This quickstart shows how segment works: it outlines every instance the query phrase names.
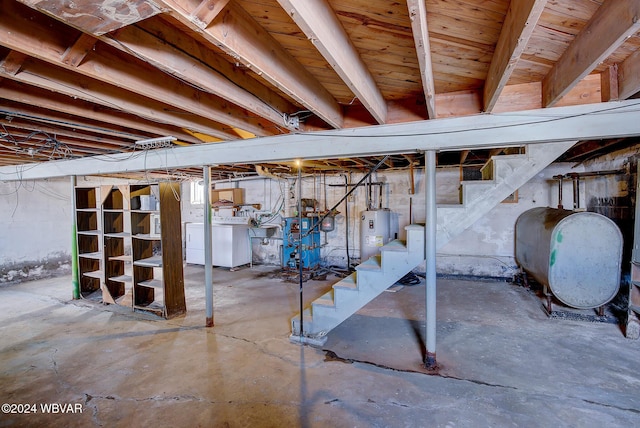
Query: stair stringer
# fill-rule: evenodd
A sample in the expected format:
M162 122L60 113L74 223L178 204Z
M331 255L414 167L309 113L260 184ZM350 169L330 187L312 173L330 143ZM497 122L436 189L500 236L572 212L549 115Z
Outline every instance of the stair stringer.
M419 225L410 225L405 228L407 232L407 245L397 239L381 247L380 254L373 257L356 267L356 272L333 285L331 290L312 302L311 307L304 310L303 336L317 343L324 342L326 334L408 273L419 264L424 261L424 227ZM292 340L302 340L300 336L300 316L298 315L291 320L292 328Z
M461 205L446 205L438 206L437 213L437 226L436 245L438 250L447 243L472 225L505 199L555 160L574 145L576 140L526 145L526 154L518 155L493 156L491 160L493 164L492 173L493 180L466 181L462 183L463 189L463 200Z

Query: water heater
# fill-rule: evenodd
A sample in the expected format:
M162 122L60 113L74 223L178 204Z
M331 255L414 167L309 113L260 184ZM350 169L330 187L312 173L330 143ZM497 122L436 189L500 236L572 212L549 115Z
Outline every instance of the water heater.
M373 210L361 211L360 244L360 255L362 263L372 256L378 254L379 250L382 246L390 241L390 222L391 218L389 209L377 209Z

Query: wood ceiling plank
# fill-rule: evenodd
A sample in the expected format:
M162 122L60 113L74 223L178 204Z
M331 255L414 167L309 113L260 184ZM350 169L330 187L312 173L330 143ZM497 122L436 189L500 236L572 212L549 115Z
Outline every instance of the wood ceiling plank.
M628 37L640 30L640 0L617 0L603 3L589 22L575 38L551 70L543 80L543 106L552 106L574 86L588 74L605 58L611 54Z
M515 68L520 57L528 44L537 23L544 9L547 0L526 0L517 2L511 2L500 35L487 75L484 87L484 111L488 112L492 111L500 95L510 78L512 73Z
M380 124L386 123L387 109L385 101L371 74L338 19L325 0L316 0L311 2L304 0L278 0L283 9L287 12L320 52L330 65Z
M184 0L163 0L159 2L170 11L173 17L201 34L208 40L248 67L324 120L333 127L341 128L344 120L341 108L330 93L280 45L241 8L232 1L207 28L201 28L191 18L191 6Z
M427 12L425 3L421 0L407 0L407 5L411 21L417 58L419 63L421 80L425 97L425 104L429 118L436 118L435 93L435 87L428 27L427 20Z

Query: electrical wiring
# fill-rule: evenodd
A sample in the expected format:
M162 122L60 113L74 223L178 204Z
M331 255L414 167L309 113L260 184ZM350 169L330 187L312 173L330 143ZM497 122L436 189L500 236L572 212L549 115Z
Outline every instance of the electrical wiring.
M8 143L13 144L13 146L9 146L0 143L0 147L14 151L17 154L31 156L32 158L43 153L48 150L52 150L48 156L48 160L69 158L73 156L73 152L68 145L59 141L54 134L53 136L43 131L35 131L20 139L17 138L9 132L3 124L2 128L4 132L0 139ZM29 144L28 148L23 146ZM41 139L36 137L42 136ZM36 147L32 147L35 143Z

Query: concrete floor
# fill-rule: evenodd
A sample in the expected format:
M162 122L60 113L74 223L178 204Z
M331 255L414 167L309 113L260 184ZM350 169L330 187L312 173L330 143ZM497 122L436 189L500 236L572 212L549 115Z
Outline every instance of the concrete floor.
M531 291L505 283L438 279L438 349L439 375L424 374L420 365L424 332L424 283L383 294L332 332L323 350L289 342L289 318L298 311L298 284L282 281L274 267L243 268L235 272L214 268L215 328L206 329L202 266L186 266L188 315L166 321L118 308L71 300L70 276L0 287L0 402L36 405L37 414L0 413L0 426L85 427L89 426L220 427L505 427L565 427L640 426L640 342L625 339L618 324L549 319L544 313L540 299ZM330 276L327 281L305 282L305 301L321 295L337 278ZM52 403L70 404L83 413L44 413L42 406Z

